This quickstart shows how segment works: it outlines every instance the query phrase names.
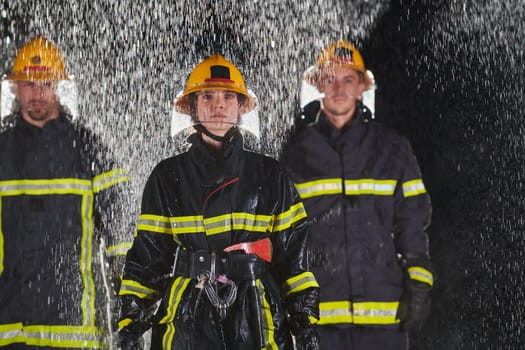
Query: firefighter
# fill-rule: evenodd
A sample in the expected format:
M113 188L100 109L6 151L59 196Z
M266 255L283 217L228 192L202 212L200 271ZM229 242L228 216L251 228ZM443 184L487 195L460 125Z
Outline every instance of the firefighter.
M370 119L361 103L362 94L370 85L362 57L356 48L346 40L327 46L318 56L315 66L304 75L307 82L317 88L322 97L318 109L305 118L312 122L292 137L284 148L281 160L293 180L312 222L308 251L311 267L320 285L320 319L317 325L323 349L383 349L407 349L407 330L421 326L429 312L433 275L428 252L428 239L425 230L430 221L431 211L430 200L423 183L417 161L407 140L403 137Z
M318 349L318 338L312 326L318 320L318 285L308 267L305 246L307 237L306 214L292 183L277 162L270 158L244 150L242 137L238 127L241 115L255 108L255 100L248 94L244 80L238 68L218 53L202 61L190 74L183 93L176 101L178 111L192 116L196 131L187 140L192 144L188 151L160 162L154 169L145 186L135 240L127 255L120 292L122 306L119 324L122 349L139 348L143 332L152 325L151 349L293 349L291 329L299 349ZM150 310L159 299L161 303L153 316Z
M120 205L114 200L120 188L129 178L110 161L103 158L104 149L89 131L72 122L57 97L56 89L58 82L68 78L60 50L46 38L39 36L33 38L18 51L11 73L6 77L18 102L13 117L14 125L0 135L0 345L18 349L32 348L91 349L108 348L109 342L107 303L111 293L108 271L101 271L101 265L117 263L119 253L122 266L126 245L112 228L116 224Z

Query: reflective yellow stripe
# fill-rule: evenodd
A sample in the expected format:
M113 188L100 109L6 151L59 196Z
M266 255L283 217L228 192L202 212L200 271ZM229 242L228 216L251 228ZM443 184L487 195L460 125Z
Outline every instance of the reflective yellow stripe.
M158 322L162 324L173 322L175 318L176 312L182 296L188 285L191 280L191 278L179 276L175 280L172 284L170 291L169 303L167 308L165 317L164 317Z
M381 325L396 324L400 322L396 317L399 302L360 302L352 303L348 301L338 301L334 302L320 302L320 316L319 325L336 324L367 324L371 325L376 324Z
M166 331L162 339L163 349L171 349L171 345L176 332L176 330L173 321L175 318L177 309L183 294L190 282L192 278L186 278L181 276L176 278L171 287L169 301L165 317L162 318L159 323L163 324L167 324Z
M277 350L278 348L275 339L275 328L271 311L270 306L265 295L265 291L264 287L259 279L255 280L256 292L258 294L259 308L263 312L261 319L262 323L261 327L262 329L264 345L261 349L270 350Z
M170 350L172 349L172 345L173 337L175 336L176 330L174 323L168 323L166 327L166 331L164 335L163 334L162 342L163 346L162 349L165 350Z
M93 178L93 192L97 193L116 184L128 181L129 177L125 173L124 169L118 168L98 175Z
M125 279L121 281L121 285L119 293L120 296L125 295L134 295L142 299L154 299L161 294L160 292L153 289L147 287L137 282L132 280L127 280Z
M95 285L92 271L93 245L94 230L93 225L93 203L94 199L93 195L84 195L82 198L81 210L82 224L81 251L80 256L80 269L84 288L82 296L81 306L83 314L83 325L91 326L95 326Z
M134 321L130 318L126 318L118 322L118 326L119 330L123 329L124 328L133 322Z
M424 185L422 179L416 179L414 180L408 181L404 183L403 184L403 191L404 197L416 196L417 195L421 194L426 193L426 190Z
M424 268L415 266L413 266L408 268L408 272L411 279L419 281L425 283L430 284L428 285L433 286L433 274L428 270Z
M345 180L345 194L348 195L393 195L397 182L398 181L392 180L387 180L365 179L359 179L355 180Z
M212 235L231 231L232 229L239 230L243 230L255 232L264 232L268 231L269 225L273 217L269 215L259 215L248 213L236 212L238 213L234 213L221 215L204 219L204 227L205 225L207 235Z
M189 216L171 217L149 214L140 214L137 229L139 230L176 235L176 234L204 232L203 215L195 216Z
M91 181L87 180L71 178L60 178L58 179L12 180L0 181L0 195L4 196L27 195L38 195L61 194L75 194L82 195L92 193L92 188Z
M254 232L272 232L284 230L290 227L296 222L306 217L306 213L302 201L292 206L285 212L275 215L265 215L240 212L231 213L207 218L204 219L202 215L194 216L187 216L171 217L149 214L140 214L137 229L139 230L174 235L183 234L204 233L211 235L227 232L234 230L244 230Z
M275 232L285 230L289 228L294 224L300 220L307 217L307 215L302 202L298 202L290 207L288 210L282 213L275 216L272 231Z
M329 179L324 179L295 184L296 189L301 199L311 198L312 197L324 195L338 194L342 193L342 178L331 178Z
M117 256L124 256L131 247L132 246L132 242L124 242L119 244L111 246L106 249L106 252L107 256L112 256L110 257Z
M20 323L0 325L0 346L4 346L15 343L24 343L28 345L39 346L45 346L63 348L94 348L98 349L109 348L109 345L104 338L107 334L103 329L97 327L79 326L50 326L38 325L24 326Z
M307 271L286 280L285 285L284 291L286 296L290 295L290 294L299 292L311 287L320 287L314 276L312 272Z

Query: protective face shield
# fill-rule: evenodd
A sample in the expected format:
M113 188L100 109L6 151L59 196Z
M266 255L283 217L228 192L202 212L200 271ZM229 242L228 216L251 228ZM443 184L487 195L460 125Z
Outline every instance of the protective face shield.
M11 73L2 79L0 95L0 118L5 118L6 116L15 113L17 107L14 86L18 81L33 81L37 82L46 81L52 81L57 83L56 93L60 105L66 109L66 111L74 117L78 117L78 92L76 84L72 77L68 76L66 71L65 64L60 51L55 45L45 38L41 36L37 36L32 39L19 50L15 59Z
M300 104L302 109L310 103L317 100L322 104L322 100L324 96L316 87L321 75L323 69L336 65L348 67L364 74L364 81L366 88L362 95L362 103L370 110L372 119L374 117L375 107L375 92L376 88L374 76L371 71L366 69L363 58L355 46L346 41L339 41L328 46L321 51L317 57L316 64L310 67L304 72L300 95Z
M174 137L184 130L192 132L193 127L199 123L192 114L190 103L190 96L194 93L201 91L212 90L225 90L234 92L243 95L245 99L241 107L240 114L239 127L250 132L254 136L258 139L260 135L259 132L259 120L257 108L258 104L255 94L247 89L241 73L236 66L219 54L215 54L204 60L196 66L190 74L186 83L185 89L177 95L174 108L172 113L171 132L171 136Z
M241 114L239 124L237 125L241 130L241 132L248 132L257 139L260 139L260 123L258 107L258 100L255 94L250 89L246 89L248 94L255 105L255 108L251 109L247 113ZM172 111L170 133L171 137L177 137L181 135L186 136L196 131L193 127L197 123L188 112L187 114L181 112L180 108L175 105ZM177 101L184 92L182 91L177 94Z

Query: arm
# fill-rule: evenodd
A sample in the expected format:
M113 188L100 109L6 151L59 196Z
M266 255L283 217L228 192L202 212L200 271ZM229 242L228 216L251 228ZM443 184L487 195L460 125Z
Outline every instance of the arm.
M319 345L319 340L313 326L319 319L319 286L308 265L307 247L308 233L308 226L306 222L306 213L292 183L285 174L281 174L281 180L282 202L276 215L274 223L273 243L274 247L274 259L272 266L278 285L282 285L282 293L285 306L289 315L289 320L292 333L296 336L297 344L299 349L317 349Z
M395 194L394 229L398 251L402 256L402 266L406 272L405 290L398 312L398 318L402 321L403 327L408 329L420 327L428 316L430 309L430 292L435 281L428 250L428 237L425 231L430 222L431 216L431 210L430 199L424 186L418 164L407 141L404 148L405 156L404 171Z
M134 344L150 326L150 320L152 312L151 307L162 297L173 261L173 255L177 245L173 238L168 218L168 210L161 179L155 169L147 182L144 190L141 209L137 227L137 232L131 249L127 252L123 277L119 293L120 305L120 315L118 324L120 331L121 344Z

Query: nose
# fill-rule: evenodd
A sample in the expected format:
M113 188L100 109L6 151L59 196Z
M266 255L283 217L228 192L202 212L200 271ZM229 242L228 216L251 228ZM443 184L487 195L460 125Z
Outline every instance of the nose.
M213 105L214 110L215 109L223 109L224 107L225 100L222 94L217 94L215 97Z

